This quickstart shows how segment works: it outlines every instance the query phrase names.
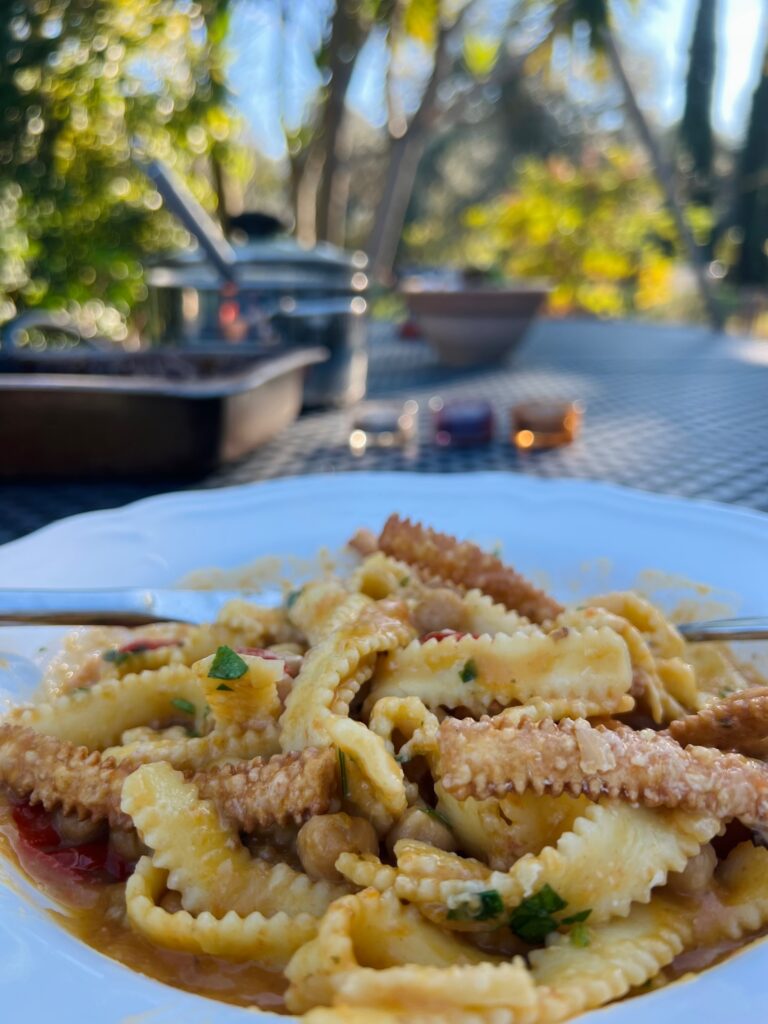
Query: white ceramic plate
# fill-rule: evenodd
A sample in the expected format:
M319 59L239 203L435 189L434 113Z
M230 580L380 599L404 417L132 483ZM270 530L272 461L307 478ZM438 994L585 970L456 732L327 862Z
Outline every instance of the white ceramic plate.
M117 510L75 516L0 549L0 587L170 585L193 569L210 566L231 567L274 553L312 556L320 545L339 547L360 524L377 529L391 510L411 515L437 527L489 545L501 541L506 558L523 571L544 580L561 598L572 599L577 592L633 585L649 567L678 578L709 582L735 613L768 613L768 517L729 507L662 498L589 482L545 481L505 474L432 475L358 474L291 479L231 489L164 495ZM141 1020L142 1024L220 1024L286 1020L271 1014L256 1014L183 993L136 974L88 948L55 925L33 892L21 898L16 879L13 890L0 885L0 991L6 1015L35 1024L83 1024L121 1024ZM639 1024L652 1018L662 1024L695 1017L700 1024L728 1024L737 1010L742 1019L764 1020L768 989L768 951L761 942L692 981L598 1012L605 1024ZM0 687L21 694L28 682L20 655L35 657L22 629L0 634L0 651L14 656L10 669L0 674ZM676 603L681 588L670 578L666 601Z

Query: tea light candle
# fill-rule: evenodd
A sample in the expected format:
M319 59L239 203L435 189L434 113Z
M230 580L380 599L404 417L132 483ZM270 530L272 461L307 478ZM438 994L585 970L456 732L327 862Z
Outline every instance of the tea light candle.
M437 445L443 447L465 447L486 444L492 440L494 432L494 421L492 405L485 400L472 398L443 401L438 396L430 400L429 405L434 415L434 440Z
M369 402L358 406L353 412L349 438L350 448L354 454L362 454L369 447L387 447L404 446L414 439L417 427L418 403L412 399L403 403Z
M570 444L578 435L583 419L584 407L580 402L530 401L514 405L510 411L510 441L521 451L545 449Z

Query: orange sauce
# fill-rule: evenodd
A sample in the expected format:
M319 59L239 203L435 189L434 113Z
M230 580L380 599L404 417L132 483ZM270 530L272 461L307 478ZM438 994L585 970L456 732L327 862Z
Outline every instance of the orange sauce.
M133 931L125 916L124 884L66 883L59 886L30 876L15 853L9 837L15 831L10 814L10 805L0 793L0 856L6 857L40 890L59 905L61 909L45 911L63 928L90 947L140 973L163 983L203 996L237 1005L285 1012L283 994L287 985L282 975L248 963L235 963L211 956L175 952L155 946Z

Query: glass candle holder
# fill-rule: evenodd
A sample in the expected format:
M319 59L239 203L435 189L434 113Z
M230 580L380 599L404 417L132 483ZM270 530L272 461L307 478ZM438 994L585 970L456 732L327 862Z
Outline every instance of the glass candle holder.
M468 447L487 444L494 438L494 418L492 405L486 400L473 398L449 400L445 401L436 396L430 400L429 405L434 417L434 443L441 447Z
M517 404L510 409L510 439L519 451L531 451L556 447L572 443L578 435L582 426L584 411L583 405L577 401L566 402L560 401L530 401Z
M370 447L382 448L403 447L415 440L418 420L418 403L412 399L402 403L372 402L363 403L353 410L349 436L349 445L353 454L362 454Z

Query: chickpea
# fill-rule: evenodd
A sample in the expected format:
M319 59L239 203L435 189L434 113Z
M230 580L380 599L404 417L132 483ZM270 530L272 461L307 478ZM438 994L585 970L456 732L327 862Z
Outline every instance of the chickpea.
M461 630L466 621L464 605L460 596L452 590L445 588L434 588L427 591L414 607L412 614L412 620L415 628L421 635L444 629L450 629Z
M102 838L106 829L105 823L88 818L81 820L74 814L66 814L58 808L52 816L52 823L59 835L63 846L74 846L92 842Z
M133 828L112 828L110 835L110 845L116 854L129 862L136 861L147 852L147 848L140 839L137 831Z
M338 857L343 852L379 854L378 838L373 827L367 820L341 812L313 817L302 826L297 836L297 851L303 867L309 877L319 880L339 881L342 877L334 866Z
M695 856L690 859L682 871L670 873L668 877L668 885L675 891L683 895L693 895L706 889L712 878L717 862L717 857L712 845L708 842Z
M455 838L449 827L443 823L425 809L413 806L407 809L401 817L390 830L385 838L385 845L391 854L395 845L400 839L411 839L420 841L449 852L454 852L457 848Z

